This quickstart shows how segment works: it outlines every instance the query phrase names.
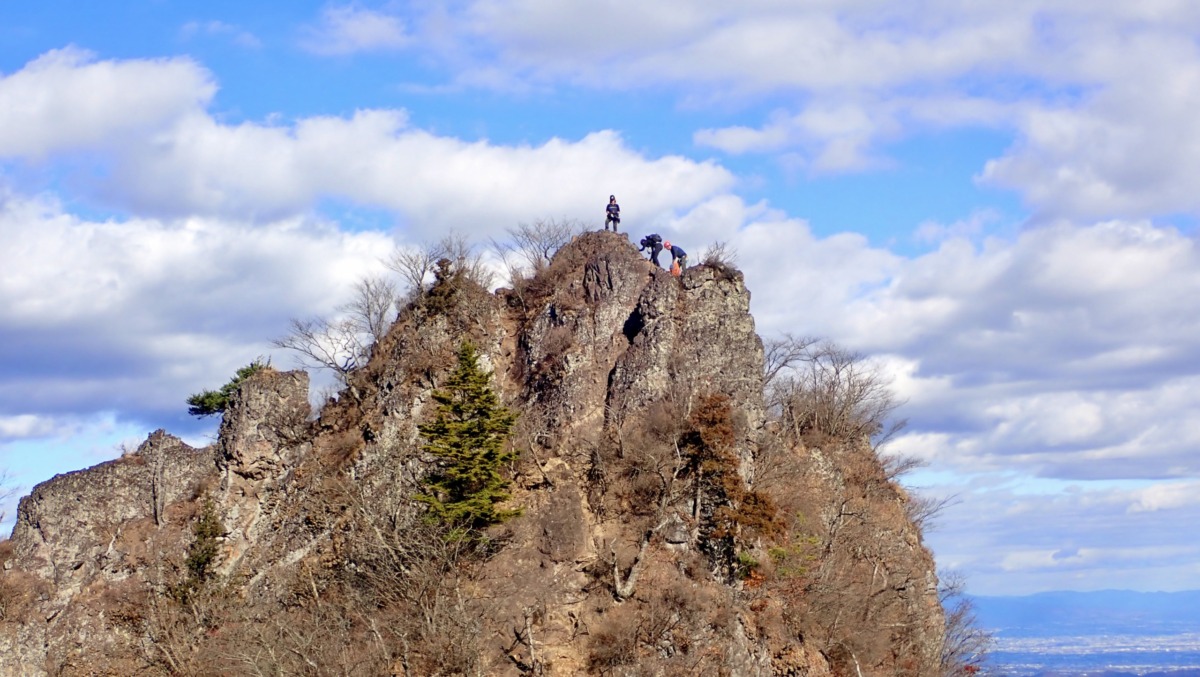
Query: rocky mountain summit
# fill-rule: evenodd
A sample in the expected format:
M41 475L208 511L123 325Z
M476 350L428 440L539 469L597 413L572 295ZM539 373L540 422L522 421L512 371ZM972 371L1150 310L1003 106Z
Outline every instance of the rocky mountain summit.
M886 473L867 441L786 426L764 401L764 356L740 271L720 264L694 266L677 278L644 260L621 234L594 231L572 239L536 276L492 294L455 270L417 294L335 399L310 412L307 374L264 369L244 381L225 412L216 444L198 450L158 430L134 454L42 483L21 501L13 534L0 551L0 674L49 675L939 675L944 631L933 560L907 510L911 499ZM428 420L464 341L473 346L500 400L518 416L508 443L515 452L507 507L521 514L469 537L454 536L426 516L419 495L437 461L417 427Z

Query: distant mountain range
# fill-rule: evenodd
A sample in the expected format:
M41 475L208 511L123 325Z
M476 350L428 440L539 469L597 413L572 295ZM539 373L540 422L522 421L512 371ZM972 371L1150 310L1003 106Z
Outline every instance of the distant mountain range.
M1142 592L1106 590L1090 592L1047 592L1024 596L972 596L981 626L995 632L998 637L1037 637L1111 635L1156 635L1186 633L1200 633L1200 590L1176 592Z

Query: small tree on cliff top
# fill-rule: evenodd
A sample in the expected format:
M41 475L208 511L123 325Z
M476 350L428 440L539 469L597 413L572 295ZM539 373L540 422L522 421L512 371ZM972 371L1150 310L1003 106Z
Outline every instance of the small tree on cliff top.
M202 417L223 413L226 409L233 394L248 377L270 366L269 359L265 361L260 357L244 367L238 369L234 377L217 391L208 390L189 396L186 401L189 406L188 413L193 416Z
M458 529L476 530L498 523L518 514L517 510L497 510L496 505L510 498L508 491L509 481L501 473L517 456L506 444L516 418L516 414L501 405L489 385L490 374L479 368L475 346L465 341L458 352L458 365L441 389L431 395L438 404L435 420L417 427L427 443L421 448L439 458L439 465L425 480L425 492L416 496L417 500L428 504L432 515Z

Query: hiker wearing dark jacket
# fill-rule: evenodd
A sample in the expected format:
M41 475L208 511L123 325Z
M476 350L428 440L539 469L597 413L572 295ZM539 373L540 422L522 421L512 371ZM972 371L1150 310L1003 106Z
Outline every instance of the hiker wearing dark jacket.
M662 238L657 234L649 234L640 241L639 251L651 250L650 260L658 267L662 268L657 256L663 250Z
M617 232L617 226L620 222L620 208L614 195L610 195L610 199L606 209L605 231L611 222L612 225L613 232Z
M674 245L669 241L664 241L663 248L669 251L672 255L673 263L678 262L681 271L686 267L687 255L685 251L676 245Z

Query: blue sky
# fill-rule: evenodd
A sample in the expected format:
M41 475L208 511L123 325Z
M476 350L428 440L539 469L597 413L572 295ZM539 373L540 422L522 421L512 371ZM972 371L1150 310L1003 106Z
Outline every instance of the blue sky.
M1016 594L1055 589L1180 590L1200 587L1200 460L1200 258L1194 230L1200 195L1200 5L1176 0L1149 0L1124 7L1074 0L751 2L596 2L577 6L549 0L464 0L440 3L369 2L187 3L146 0L122 3L0 2L0 304L0 461L23 491L49 476L109 459L161 427L203 444L214 425L187 418L182 401L261 354L292 364L269 345L292 318L334 314L361 276L382 271L381 257L456 229L482 243L520 222L562 217L599 225L608 193L619 195L628 229L660 232L694 252L721 240L737 248L761 334L820 335L868 354L892 379L910 425L890 449L928 461L908 482L953 502L927 537L942 567L965 572L973 593Z

